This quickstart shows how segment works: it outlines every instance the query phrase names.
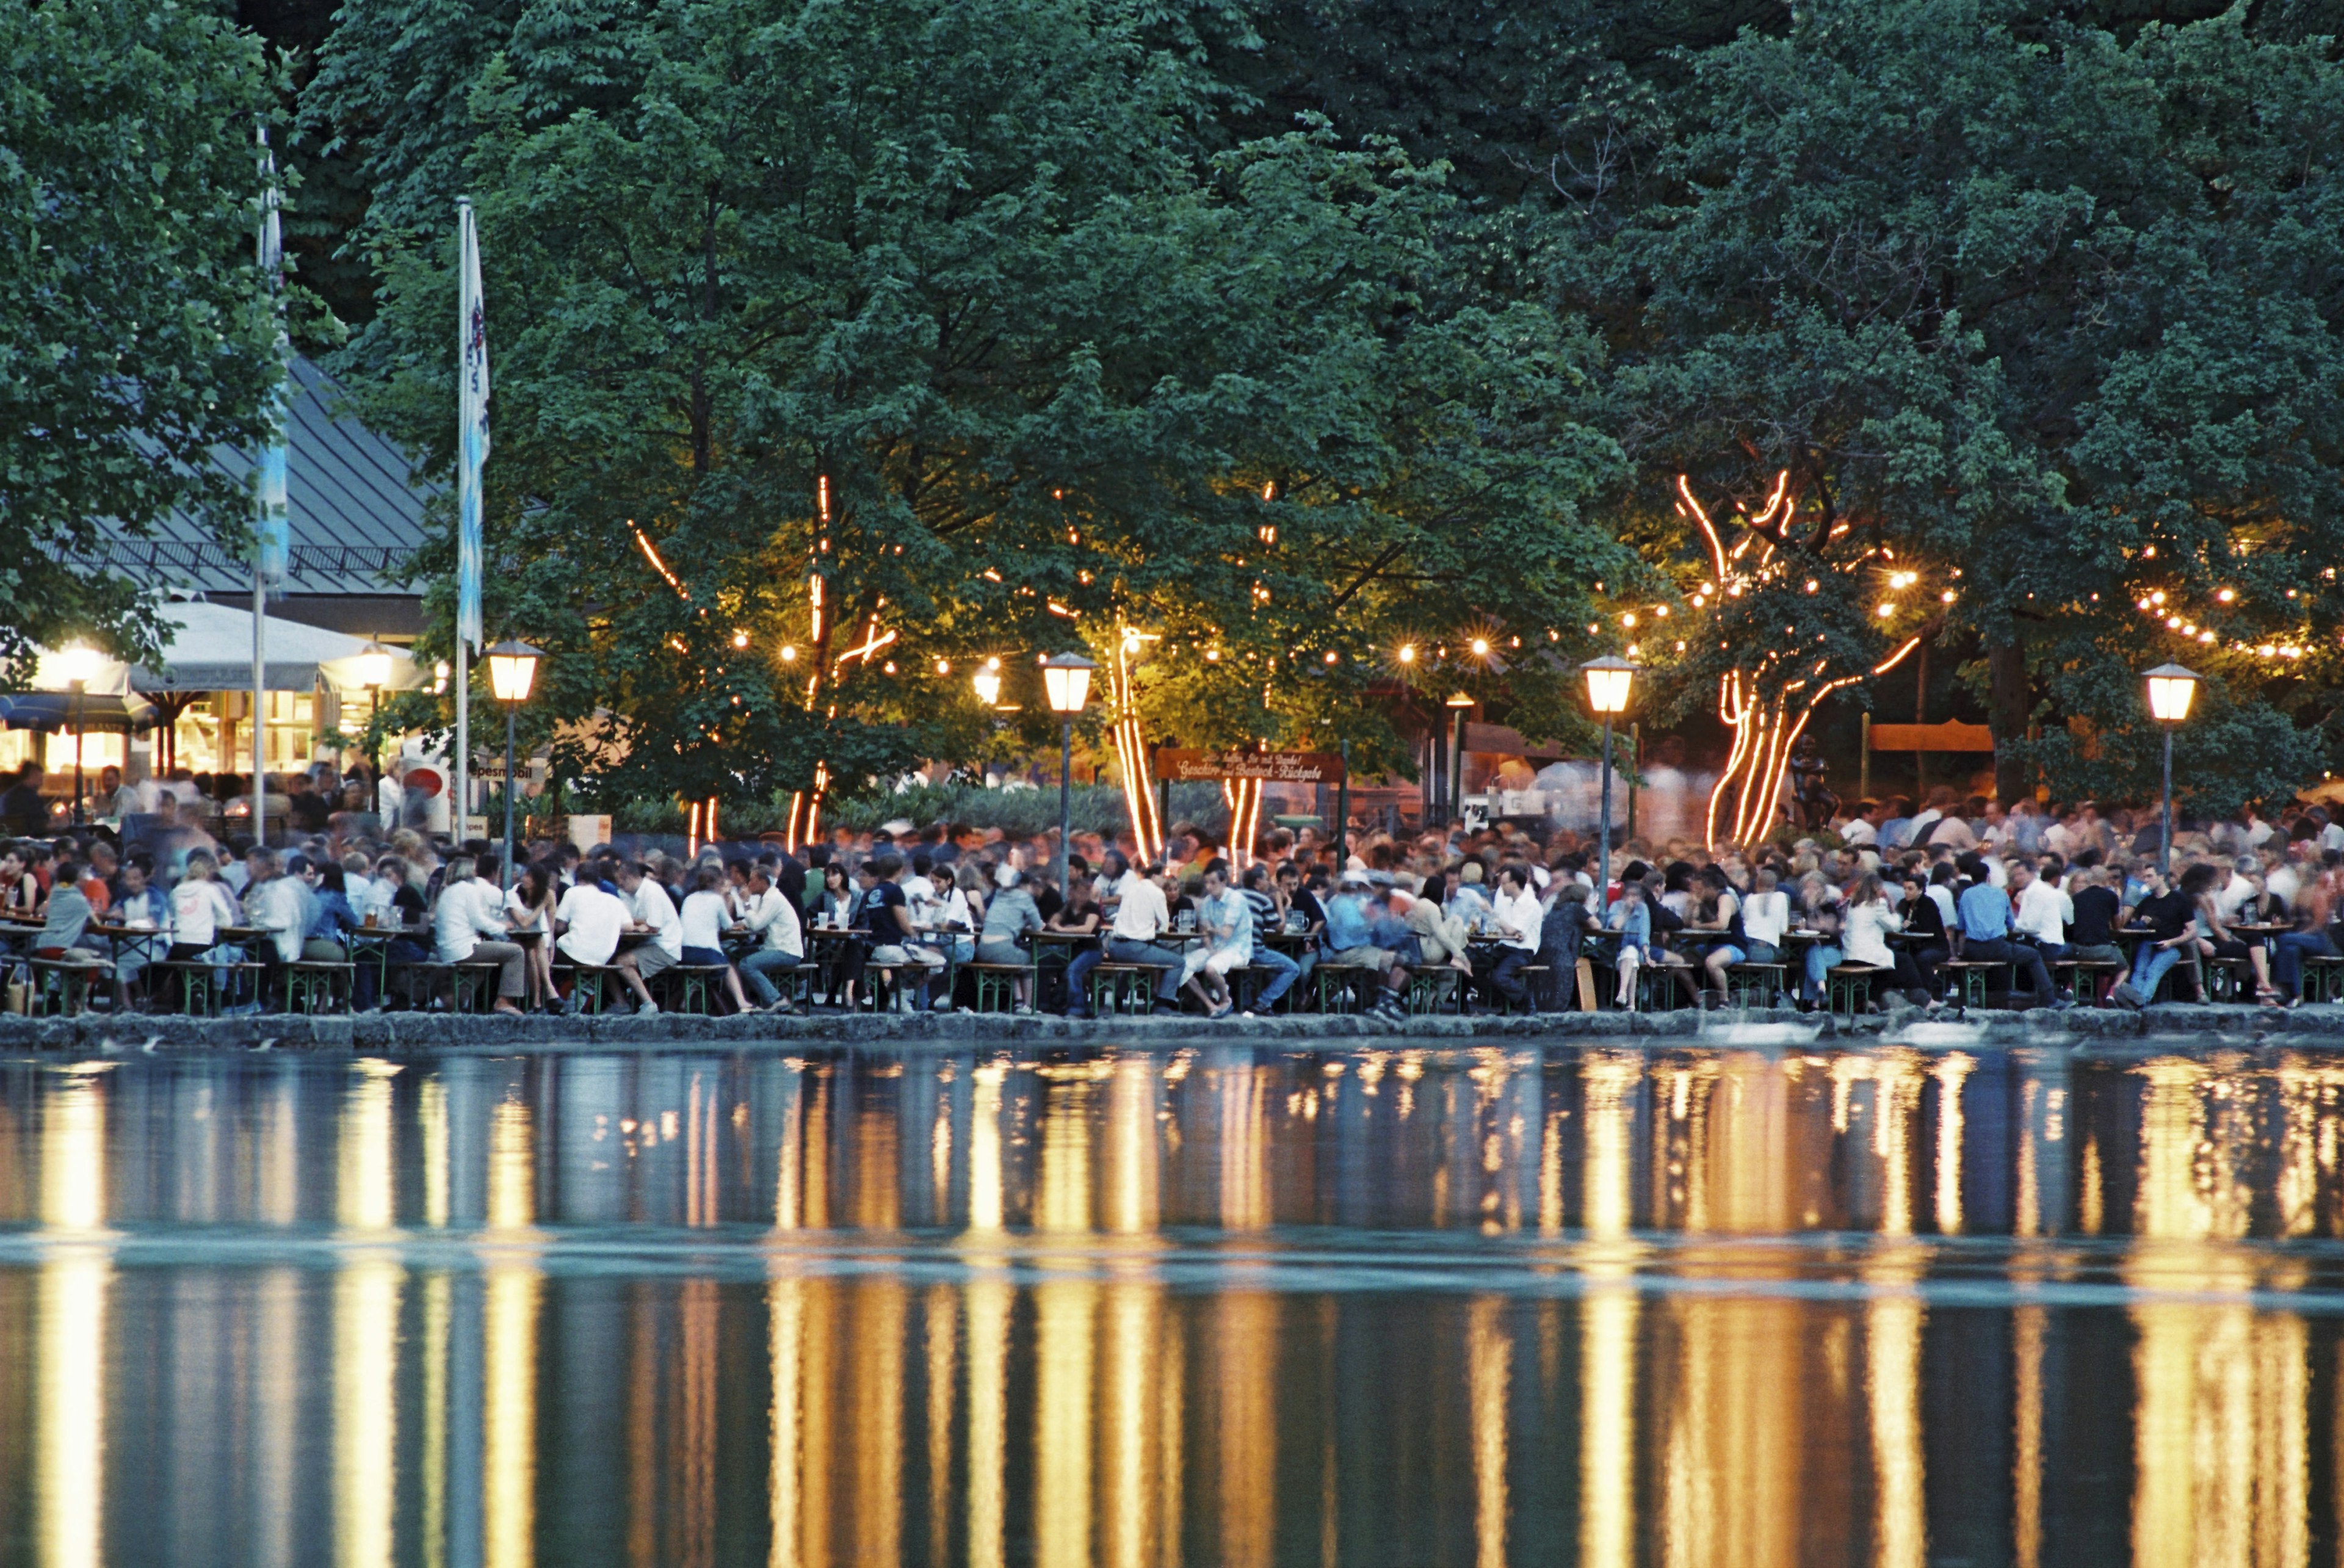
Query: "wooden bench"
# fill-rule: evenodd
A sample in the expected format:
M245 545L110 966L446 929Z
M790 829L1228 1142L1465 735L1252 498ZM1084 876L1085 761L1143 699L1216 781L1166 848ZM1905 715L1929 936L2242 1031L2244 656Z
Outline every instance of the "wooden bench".
M418 1010L436 1007L444 989L453 1012L488 1013L494 1010L502 966L500 963L468 961L450 965L430 962L402 965L395 971L405 978L404 993L409 1007ZM423 982L423 1002L419 1006L416 995L419 977Z
M2237 957L2202 956L2198 983L2201 999L2208 1001L2253 1000L2254 984L2252 966L2248 959Z
M53 993L64 1015L70 1016L87 1011L90 987L95 979L108 973L111 966L103 962L34 957L26 961L30 973L29 1011L35 1016L43 1014Z
M554 965L552 972L558 986L566 975L570 979L572 1010L596 1015L602 1013L609 998L605 984L621 976L621 971L612 966L589 966L571 963ZM619 994L624 995L623 980L619 982Z
M148 966L167 980L177 984L179 1009L186 1016L217 1017L218 1003L217 978L214 971L227 966L198 961L158 961ZM167 991L164 985L154 987L155 1000L159 1003Z
M1322 963L1313 970L1315 1009L1321 1014L1339 1013L1347 1014L1359 1011L1364 1004L1361 997L1362 984L1380 987L1381 972L1370 967L1330 966Z
M1088 1003L1093 1017L1102 1017L1108 1011L1147 1012L1152 1010L1154 995L1161 971L1157 966L1118 963L1111 960L1096 965L1088 975Z
M1994 971L2006 971L2004 987L2006 996L2010 986L2008 972L2013 966L2003 960L1949 958L1938 962L1936 967L1941 974L1952 976L1959 990L1955 1004L1961 1007L1987 1006L1989 977Z
M959 971L973 977L975 1010L978 1013L1009 1011L1015 1006L1019 982L1034 983L1035 971L1031 965L1006 965L971 961L958 966Z
M705 966L676 964L661 972L653 980L671 1011L714 1016L717 1000L723 996L723 978L730 971L730 966Z
M1754 992L1761 999L1753 1005L1771 1007L1777 1004L1786 983L1787 966L1782 963L1765 964L1745 962L1726 966L1727 994L1733 1005L1743 1007L1753 1007L1752 996Z
M2306 955L2302 960L2301 996L2305 1002L2326 1002L2344 999L2344 956L2330 956L2323 955Z
M1459 982L1465 977L1460 971L1444 964L1416 970L1411 974L1405 992L1404 1004L1409 1013L1415 1017L1458 1012L1461 1007L1461 993Z
M1841 1013L1843 999L1845 1003L1845 1014L1850 1021L1872 1005L1872 988L1877 976L1894 974L1894 969L1870 965L1844 963L1827 969L1827 1011L1835 1017Z
M1551 966L1530 964L1518 970L1515 976L1524 990L1520 1000L1510 999L1498 992L1495 1000L1501 1014L1521 1013L1534 1015L1542 1010L1542 999L1552 980L1553 971Z
M322 997L328 1011L349 1012L351 1008L357 968L353 963L308 960L298 960L283 966L286 1012L316 1014Z
M2083 987L2088 978L2092 987L2091 1003L2096 1006L2105 1005L2115 984L2127 973L2127 966L2106 960L2090 961L2062 959L2049 965L2056 984L2063 980L2070 995L2079 1002L2084 1001Z

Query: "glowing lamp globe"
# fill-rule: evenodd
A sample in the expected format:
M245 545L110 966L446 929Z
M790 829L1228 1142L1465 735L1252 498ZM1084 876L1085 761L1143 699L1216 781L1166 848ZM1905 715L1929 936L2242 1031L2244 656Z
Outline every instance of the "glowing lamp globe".
M1624 712L1629 703L1633 678L1640 666L1615 655L1608 655L1584 663L1581 667L1587 680L1591 707L1597 714L1616 715Z
M529 701L541 652L524 642L510 639L487 650L486 657L491 690L497 700L510 706Z
M104 663L103 655L85 644L76 643L59 651L56 657L56 663L63 677L71 683L83 684L96 678Z
M2148 700L2153 716L2162 723L2178 723L2187 717L2199 678L2195 673L2175 663L2151 669L2146 675Z
M1467 709L1475 705L1475 700L1470 694L1462 691L1459 691L1452 693L1446 701L1446 706L1451 709Z
M1042 665L1048 704L1053 712L1064 717L1070 717L1081 713L1086 703L1091 676L1096 665L1079 653L1063 652L1045 660Z
M378 689L389 684L393 671L393 655L390 650L376 642L369 641L356 657L355 663L359 684L367 689Z
M985 663L972 678L972 685L980 701L988 707L998 706L1002 680L997 658L987 660Z

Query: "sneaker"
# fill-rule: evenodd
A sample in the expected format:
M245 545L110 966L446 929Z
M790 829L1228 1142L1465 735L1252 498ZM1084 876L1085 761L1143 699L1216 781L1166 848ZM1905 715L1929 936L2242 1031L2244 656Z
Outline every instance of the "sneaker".
M2136 987L2127 980L2116 986L2109 996L2111 1000L2128 1009L2137 1010L2144 1005L2142 996Z
M645 1017L656 1015L660 1010L655 1001L644 1001L636 1009L636 1015L640 1017Z

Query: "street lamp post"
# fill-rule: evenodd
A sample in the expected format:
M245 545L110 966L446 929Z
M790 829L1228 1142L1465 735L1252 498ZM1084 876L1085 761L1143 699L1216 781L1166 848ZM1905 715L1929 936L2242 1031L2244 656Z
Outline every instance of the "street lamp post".
M2164 729L2163 757L2162 826L2159 856L2159 875L2169 876L2171 850L2174 830L2172 774L2173 735L2179 723L2187 719L2199 678L2195 673L2176 663L2164 664L2146 673L2147 694L2152 714Z
M88 682L94 678L100 662L99 653L78 642L61 651L60 661L69 683L75 774L74 800L71 820L76 828L85 825L84 795L84 700Z
M1626 710L1638 665L1615 655L1607 655L1581 665L1588 684L1591 707L1602 717L1603 734L1600 799L1600 879L1594 901L1597 921L1603 920L1610 883L1609 865L1611 850L1613 723L1616 716Z
M1056 874L1062 895L1068 884L1071 820L1071 740L1073 721L1085 708L1095 663L1077 652L1061 652L1044 661L1042 666L1048 705L1062 720L1061 805Z
M516 716L518 705L529 700L541 652L524 642L510 639L488 650L486 655L492 693L504 705L506 720L505 774L506 800L503 853L500 881L500 890L512 886L516 827L515 808L517 791L516 754Z
M1474 697L1460 689L1445 700L1451 721L1448 754L1443 760L1442 793L1445 819L1455 819L1462 815L1463 764L1466 715L1475 704ZM1444 819L1442 828L1445 835L1447 823Z
M371 639L357 655L357 666L360 680L369 697L369 738L367 755L370 788L374 788L379 804L379 691L389 683L392 671L391 651Z

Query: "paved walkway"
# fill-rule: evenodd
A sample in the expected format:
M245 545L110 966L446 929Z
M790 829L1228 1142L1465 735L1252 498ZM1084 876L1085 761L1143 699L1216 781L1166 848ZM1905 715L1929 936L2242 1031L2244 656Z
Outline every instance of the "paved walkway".
M1210 1022L1197 1017L1070 1021L1057 1017L963 1014L706 1017L666 1013L652 1017L512 1017L402 1013L339 1017L269 1016L219 1019L94 1014L67 1018L0 1017L0 1055L56 1050L77 1053L278 1049L505 1053L552 1049L738 1047L789 1052L870 1047L892 1050L1231 1045L1343 1048L1373 1039L1453 1047L1500 1041L1783 1047L1822 1037L1892 1037L1923 1048L1966 1048L2218 1036L2225 1045L2268 1044L2344 1047L2344 1005L2310 1006L2287 1012L2248 1006L2166 1005L2140 1013L2096 1009L2014 1012L1972 1011L1965 1020L1908 1014L1830 1022L1789 1009L1648 1014L1570 1013L1513 1017L1420 1017L1396 1022L1358 1017L1313 1015Z

